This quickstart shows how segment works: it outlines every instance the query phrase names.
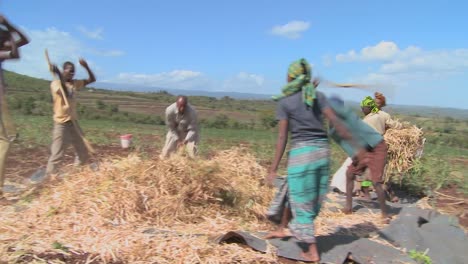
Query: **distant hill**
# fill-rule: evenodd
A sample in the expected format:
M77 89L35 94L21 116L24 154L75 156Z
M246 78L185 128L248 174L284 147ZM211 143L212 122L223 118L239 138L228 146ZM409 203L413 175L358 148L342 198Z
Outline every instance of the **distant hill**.
M217 91L186 90L155 87L136 85L113 83L102 82L98 82L92 86L97 88L110 90L121 91L147 92L153 92L166 91L172 94L177 95L181 94L189 96L205 96L210 97L221 98L227 96L235 99L266 100L270 99L271 95L262 94L246 93L235 92Z
M91 85L99 89L99 98L103 97L107 100L112 101L117 101L134 100L136 96L139 98L146 97L143 93L153 93L161 91L165 91L171 94L176 95L181 94L198 97L203 103L205 107L209 107L210 102L214 102L210 98L215 98L220 99L224 97L228 97L239 100L238 104L243 104L242 100L254 100L263 101L261 105L269 104L271 95L261 94L245 93L218 91L200 91L192 90L170 89L156 87L140 86L126 84L108 83L98 83ZM413 115L425 117L451 117L451 118L468 120L468 109L445 108L425 106L390 105L385 108L390 114L407 115ZM5 79L10 88L13 93L17 92L31 94L35 93L48 94L50 81L27 76L8 71L5 71ZM358 102L346 102L354 108L359 108ZM219 100L217 108L222 109L225 104ZM92 96L88 93L83 96ZM231 107L234 111L237 107ZM93 87L87 90L94 90ZM97 98L97 94L92 97ZM205 99L202 97L210 97Z
M384 110L391 114L404 115L408 115L426 117L450 117L456 119L468 120L468 109L448 108L437 107L423 106L396 105L391 104L386 106ZM359 108L360 106L358 102L347 102L351 107L355 108Z
M468 109L448 108L421 106L396 105L395 105L392 105L385 107L389 110L387 111L403 115L417 115L425 117L450 117L456 119L461 119L468 120Z

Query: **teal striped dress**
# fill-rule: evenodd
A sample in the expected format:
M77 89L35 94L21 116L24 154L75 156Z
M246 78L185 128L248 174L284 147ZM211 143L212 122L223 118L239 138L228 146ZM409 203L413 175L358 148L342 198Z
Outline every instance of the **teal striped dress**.
M318 215L323 201L328 190L329 172L329 161L330 151L327 139L323 139L312 141L294 143L289 153L288 166L287 170L288 174L287 179L289 193L288 197L292 215L292 219L288 227L295 237L304 242L311 243L316 243L315 237L314 220Z

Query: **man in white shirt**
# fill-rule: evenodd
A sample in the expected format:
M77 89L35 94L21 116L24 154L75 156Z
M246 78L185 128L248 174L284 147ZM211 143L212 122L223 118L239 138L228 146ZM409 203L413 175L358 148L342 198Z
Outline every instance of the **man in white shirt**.
M197 114L196 110L189 104L186 96L178 96L177 101L166 108L165 114L166 118L166 124L169 130L166 136L166 141L162 151L161 158L167 158L179 148L185 146L188 154L193 159L197 153L197 147L199 140L199 136Z

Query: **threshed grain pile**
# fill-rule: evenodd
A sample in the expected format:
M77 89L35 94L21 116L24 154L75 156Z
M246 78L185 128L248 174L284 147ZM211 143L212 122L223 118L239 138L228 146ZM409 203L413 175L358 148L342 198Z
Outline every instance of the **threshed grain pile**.
M262 185L261 181L266 171L246 149L236 148L217 153L211 160L191 160L176 156L168 160L142 160L136 154L120 160L110 160L102 162L98 173L88 170L71 172L65 179L51 181L34 195L27 195L14 205L3 207L0 217L0 261L22 263L39 262L45 259L54 259L53 263L59 263L68 257L81 258L83 263L277 263L275 254L263 254L234 244L216 245L210 241L213 237L232 230L265 231L271 229L271 225L264 219L263 215L273 196L273 190ZM335 206L332 195L316 222L317 234L322 235L334 232L336 227L351 227L367 222L374 217L368 214L347 216L339 212L329 210L327 206Z

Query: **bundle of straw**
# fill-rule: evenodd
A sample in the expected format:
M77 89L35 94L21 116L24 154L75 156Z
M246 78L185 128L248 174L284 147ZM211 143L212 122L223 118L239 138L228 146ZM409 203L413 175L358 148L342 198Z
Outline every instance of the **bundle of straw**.
M413 167L415 160L419 158L424 146L425 138L422 129L415 126L407 122L401 122L397 120L394 120L391 128L387 130L384 136L386 142L388 146L388 154L387 159L388 159L385 182L396 179L390 179L395 175L399 175L399 182L402 178L402 175Z

